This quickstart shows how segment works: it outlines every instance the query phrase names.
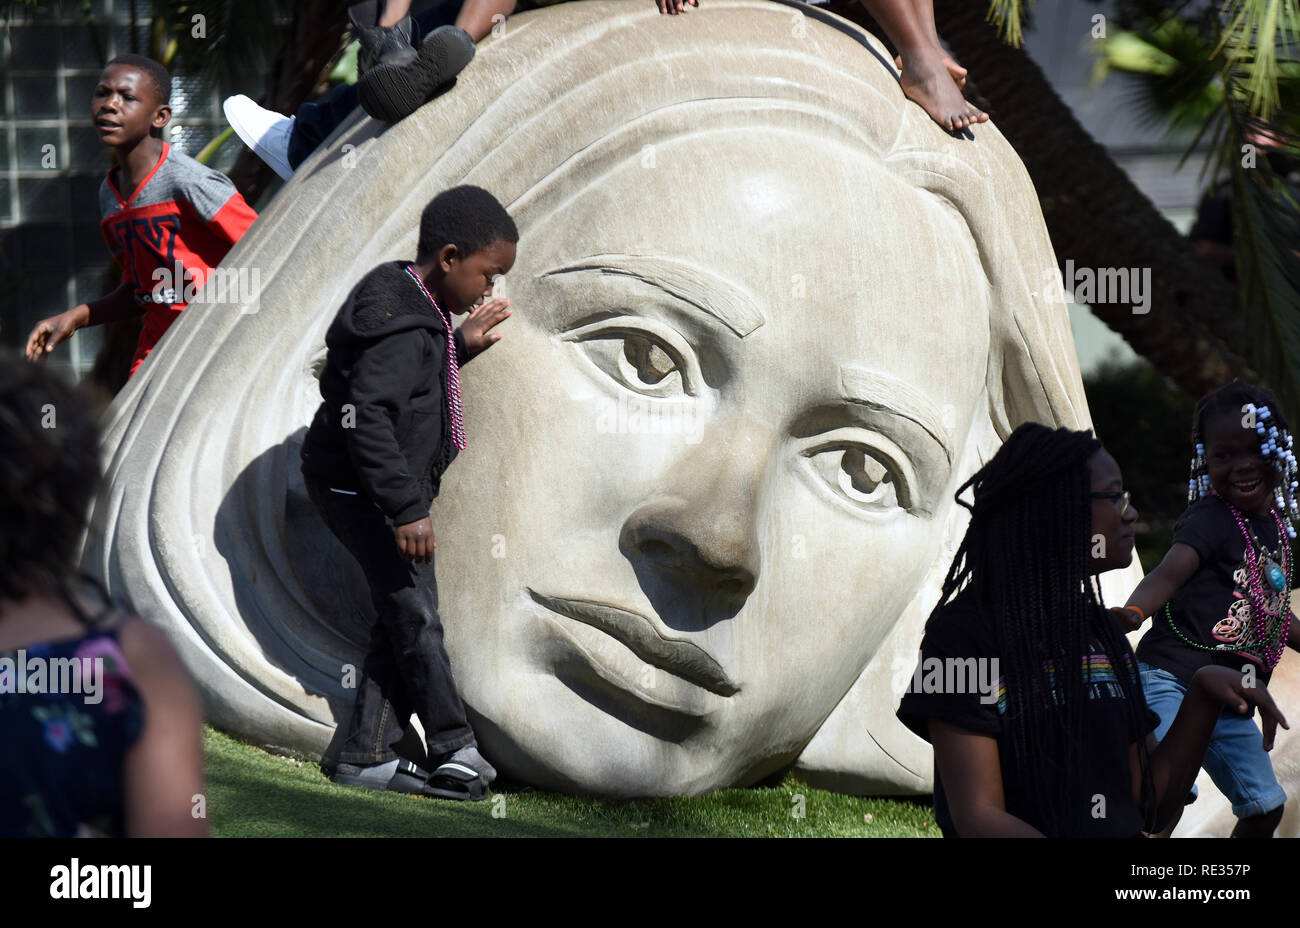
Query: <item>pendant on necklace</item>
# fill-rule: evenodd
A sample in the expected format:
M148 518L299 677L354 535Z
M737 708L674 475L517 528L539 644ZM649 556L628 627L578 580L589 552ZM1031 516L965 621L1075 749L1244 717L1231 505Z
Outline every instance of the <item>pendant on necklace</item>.
M1271 586L1278 592L1283 592L1285 587L1285 574L1271 556L1266 555L1263 560L1262 565L1262 571L1268 579Z

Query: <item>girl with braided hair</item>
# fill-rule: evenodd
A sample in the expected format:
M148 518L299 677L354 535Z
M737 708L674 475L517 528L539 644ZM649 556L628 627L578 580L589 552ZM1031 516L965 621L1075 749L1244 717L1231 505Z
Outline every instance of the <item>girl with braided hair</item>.
M1016 428L994 457L958 490L958 502L971 511L970 525L945 579L939 603L927 623L918 670L898 710L900 720L935 748L935 816L945 836L1135 836L1157 829L1174 814L1194 778L1221 706L1244 713L1252 703L1262 709L1269 746L1277 723L1286 724L1264 687L1247 688L1237 673L1215 666L1197 672L1177 720L1159 744L1151 734L1158 721L1143 699L1136 662L1116 617L1103 606L1092 576L1131 564L1136 518L1116 462L1089 433L1028 423ZM971 488L973 504L960 499Z
M1129 631L1151 617L1152 625L1137 647L1145 698L1162 720L1157 736L1169 725L1194 674L1207 665L1229 668L1250 683L1266 683L1286 647L1300 648L1300 632L1290 608L1293 522L1297 517L1297 468L1291 436L1276 399L1268 391L1236 380L1201 399L1194 413L1189 505L1175 525L1173 544L1159 566L1135 589L1121 613ZM1218 722L1205 759L1205 769L1231 803L1238 823L1232 834L1239 837L1270 837L1281 819L1286 796L1261 745L1259 730L1251 719L1225 714Z

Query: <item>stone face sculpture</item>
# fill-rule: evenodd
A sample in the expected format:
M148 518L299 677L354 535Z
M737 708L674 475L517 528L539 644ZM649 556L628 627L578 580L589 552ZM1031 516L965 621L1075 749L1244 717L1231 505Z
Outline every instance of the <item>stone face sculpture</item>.
M754 782L794 764L815 783L858 792L917 793L930 788L930 749L893 720L925 620L965 524L952 492L1022 420L1087 428L1087 413L1063 301L1042 286L1056 264L1033 188L1017 157L991 124L952 139L903 97L880 46L851 25L814 9L752 0L716 0L681 17L660 17L649 0L591 1L513 17L447 93L390 129L357 116L301 168L223 265L256 280L255 293L220 305L209 284L115 403L107 439L110 489L99 502L83 562L139 610L167 626L203 689L213 724L259 742L320 754L350 703L349 665L358 666L372 615L359 570L319 522L302 488L297 447L317 404L324 331L352 284L377 262L414 255L419 211L437 191L465 182L488 187L513 213L521 231L517 263L505 282L515 310L500 343L463 370L468 446L447 474L432 512L447 649L485 754L511 777L546 788L619 796L680 794ZM1133 578L1117 577L1109 599L1122 597Z

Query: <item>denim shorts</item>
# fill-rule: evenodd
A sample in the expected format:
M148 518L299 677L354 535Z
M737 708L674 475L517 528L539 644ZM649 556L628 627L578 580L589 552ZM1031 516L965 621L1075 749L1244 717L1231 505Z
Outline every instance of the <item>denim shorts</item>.
M1262 747L1262 734L1253 718L1222 712L1216 725L1202 765L1219 790L1231 801L1233 814L1238 818L1245 818L1269 812L1283 805L1287 797L1274 774L1269 755ZM1170 728L1186 692L1186 685L1172 673L1145 663L1139 663L1141 682L1148 707L1161 717L1154 734L1161 740Z

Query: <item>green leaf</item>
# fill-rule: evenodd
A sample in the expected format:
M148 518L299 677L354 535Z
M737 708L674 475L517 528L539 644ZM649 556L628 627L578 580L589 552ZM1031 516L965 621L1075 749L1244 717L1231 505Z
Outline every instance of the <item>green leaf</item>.
M1018 48L1023 38L1023 20L1026 13L1031 10L1035 0L991 0L987 20L995 24L1003 41Z
M1215 53L1223 55L1244 72L1245 78L1242 88L1252 114L1270 119L1280 106L1279 82L1282 72L1281 61L1293 59L1297 40L1300 35L1300 0L1225 0L1222 12L1227 24L1223 27Z

